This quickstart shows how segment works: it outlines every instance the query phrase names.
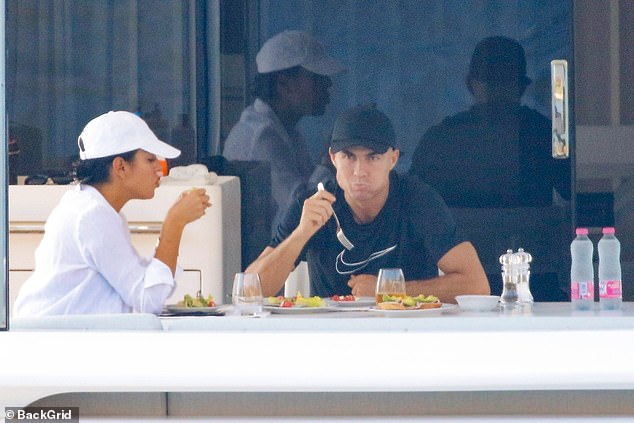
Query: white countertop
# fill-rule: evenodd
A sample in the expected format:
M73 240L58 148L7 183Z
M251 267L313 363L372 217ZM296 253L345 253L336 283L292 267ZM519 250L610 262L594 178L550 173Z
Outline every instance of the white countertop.
M194 317L161 319L166 330L128 331L44 330L13 330L0 334L0 406L23 406L38 398L60 392L414 392L549 390L634 390L634 363L631 352L634 345L634 304L626 303L620 312L572 312L568 303L534 304L531 311L488 313L450 313L438 317L406 318L365 317L364 312L329 313L309 316L279 316L255 319L234 317ZM334 368L329 357L354 357L354 365L341 369ZM404 362L410 363L404 372L391 370ZM391 372L390 378L376 368L383 367Z
M570 303L537 303L489 312L462 312L457 306L439 316L428 316L424 314L417 318L408 318L384 317L374 313L343 308L341 312L333 312L314 314L274 314L264 318L220 317L209 316L169 317L161 318L162 327L167 331L188 330L239 331L244 332L269 330L274 331L303 331L324 332L347 331L359 332L372 331L401 331L405 332L420 331L428 332L433 331L504 331L527 330L575 330L634 329L634 303L624 303L620 311L604 311L599 309L598 302L593 310L583 311L572 310Z

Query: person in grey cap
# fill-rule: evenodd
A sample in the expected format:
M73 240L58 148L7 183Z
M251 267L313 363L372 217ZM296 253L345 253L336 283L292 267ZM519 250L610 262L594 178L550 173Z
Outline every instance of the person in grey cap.
M293 30L280 33L266 41L256 56L257 72L253 92L257 99L243 111L239 121L231 130L224 145L223 156L230 160L261 161L270 163L272 197L271 201L272 233L276 227L291 194L298 185L307 181L315 166L304 140L295 127L303 116L322 116L330 99L328 90L332 84L330 77L346 70L339 62L328 56L323 46L307 32Z
M410 171L437 190L450 207L534 207L551 205L553 201L553 187L563 199L570 199L570 160L553 159L551 151L551 120L519 102L531 80L526 74L526 60L523 47L516 41L503 36L492 36L484 39L477 44L472 56L466 81L468 89L475 101L474 105L468 110L446 118L439 124L428 129L421 139L413 155Z
M459 235L452 217L442 199L435 191L415 177L399 175L393 170L400 155L393 127L388 117L373 106L358 106L341 114L334 125L329 153L336 172L336 185L325 190L306 185L297 190L291 203L270 244L246 271L260 273L264 295L274 295L281 289L289 273L301 259L308 262L312 295L327 297L334 295L374 296L378 271L382 268L401 268L405 275L408 295L436 295L444 302L455 302L454 296L461 294L488 294L490 290L486 276L473 246ZM348 242L339 242L335 213ZM438 268L445 274L438 277Z
M47 315L125 313L133 312L160 313L166 299L174 291L179 247L183 230L187 224L201 217L210 206L209 197L204 189L191 189L183 193L169 209L164 220L153 257L149 258L141 257L132 244L127 223L121 211L127 202L134 199L149 199L153 197L162 173L159 157L174 158L181 154L179 150L159 140L141 118L127 111L111 111L92 119L84 128L77 141L80 159L76 172L80 183L72 190L66 192L47 220L43 238L35 253L35 271L22 287L15 302L13 317L23 317Z

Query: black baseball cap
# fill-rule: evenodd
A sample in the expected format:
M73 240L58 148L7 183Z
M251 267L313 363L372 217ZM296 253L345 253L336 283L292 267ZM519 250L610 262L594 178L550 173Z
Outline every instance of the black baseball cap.
M331 138L330 147L332 152L335 153L351 146L361 146L366 147L377 153L382 154L386 152L390 147L396 148L396 138L394 129L389 119L385 114L378 110L374 104L357 106L347 110L340 115L335 122Z
M493 85L512 82L527 85L531 83L531 79L526 76L526 61L524 49L519 42L510 38L501 36L492 36L481 40L475 47L471 60L469 68L469 77L475 80Z

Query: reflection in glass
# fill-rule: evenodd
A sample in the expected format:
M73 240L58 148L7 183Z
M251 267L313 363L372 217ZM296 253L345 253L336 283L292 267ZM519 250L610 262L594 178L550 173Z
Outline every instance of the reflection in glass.
M419 176L438 191L450 207L538 207L551 205L553 201L553 189L566 200L570 200L570 161L555 160L552 156L550 120L542 114L522 104L522 97L532 81L527 74L525 51L520 43L508 37L492 36L479 41L471 55L466 82L474 103L469 109L445 118L425 132L413 155L410 172Z
M125 110L136 112L143 117L162 140L171 143L172 129L180 129L184 114L190 116L190 123L195 127L196 90L195 85L195 38L192 34L196 14L195 1L168 0L157 2L153 0L126 0L114 2L82 2L48 1L29 1L7 0L7 104L10 130L21 150L12 161L12 175L30 175L57 170L68 170L76 152L76 136L90 119L109 110ZM186 142L187 153L196 150L189 139L178 136L176 142Z
M564 159L569 157L569 132L568 128L569 122L568 78L567 65L567 61L563 60L554 60L551 62L552 88L552 113L553 117L552 132L552 157Z
M570 159L553 160L551 148L551 88L550 61L554 59L572 60L572 2L551 0L537 2L479 1L416 0L363 2L355 0L307 0L303 1L261 0L259 8L260 40L288 28L309 30L350 69L333 83L331 103L322 120L305 120L301 125L315 158L322 152L336 116L349 107L362 103L376 103L393 120L401 154L397 171L419 172L421 167L411 163L419 157L432 162L424 178L441 192L454 211L459 210L460 224L480 230L466 233L483 257L492 257L490 267L498 267L497 258L508 248L524 248L534 253L536 263L548 263L548 275L540 291L533 292L536 300L567 299L557 272L550 264L560 260L560 267L567 267L566 249L554 245L566 245L573 215L570 206L572 188ZM513 106L485 105L474 97L475 92L487 88L475 82L486 78L487 66L470 69L470 59L478 42L494 35L517 41L523 54L520 61L510 62L519 78ZM438 128L448 116L458 117L469 110L482 116L481 132L461 137L450 131L431 147L427 144L414 153L423 134ZM540 243L529 225L537 224L530 216L538 216L553 226L545 231L553 238ZM501 291L500 273L496 269L492 289ZM497 68L497 79L506 79L509 75ZM539 286L540 275L533 273L535 286ZM478 75L466 84L471 70ZM455 207L476 207L463 212ZM503 231L495 228L504 221ZM494 233L499 233L498 239L491 240ZM512 54L513 48L501 52Z
M331 102L323 118L303 121L301 129L316 156L322 151L336 117L344 110L357 104L375 102L393 121L403 155L398 165L400 170L407 170L414 150L425 130L449 115L469 108L473 100L465 84L469 58L477 42L487 36L502 35L518 40L526 51L526 67L534 82L527 89L523 100L526 105L550 117L550 60L555 59L572 59L572 10L570 2L554 0L535 2L511 2L504 0L475 1L419 0L375 0L370 2L355 0L261 0L259 8L260 40L265 40L276 33L288 28L308 30L320 40L332 54L350 69L347 73L337 78L331 90ZM246 63L255 63L255 57L249 57Z

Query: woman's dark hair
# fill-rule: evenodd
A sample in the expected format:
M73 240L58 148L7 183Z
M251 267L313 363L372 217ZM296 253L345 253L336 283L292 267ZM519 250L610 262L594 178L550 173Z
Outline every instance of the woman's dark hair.
M275 72L265 73L257 73L251 87L251 94L256 97L268 103L276 99L276 89L277 81L280 76L286 76L291 77L296 76L299 72L302 66L296 66L294 67Z
M86 160L78 160L73 165L74 178L81 183L91 185L97 185L103 183L108 182L113 159L120 157L130 163L138 150L127 152L106 157Z

